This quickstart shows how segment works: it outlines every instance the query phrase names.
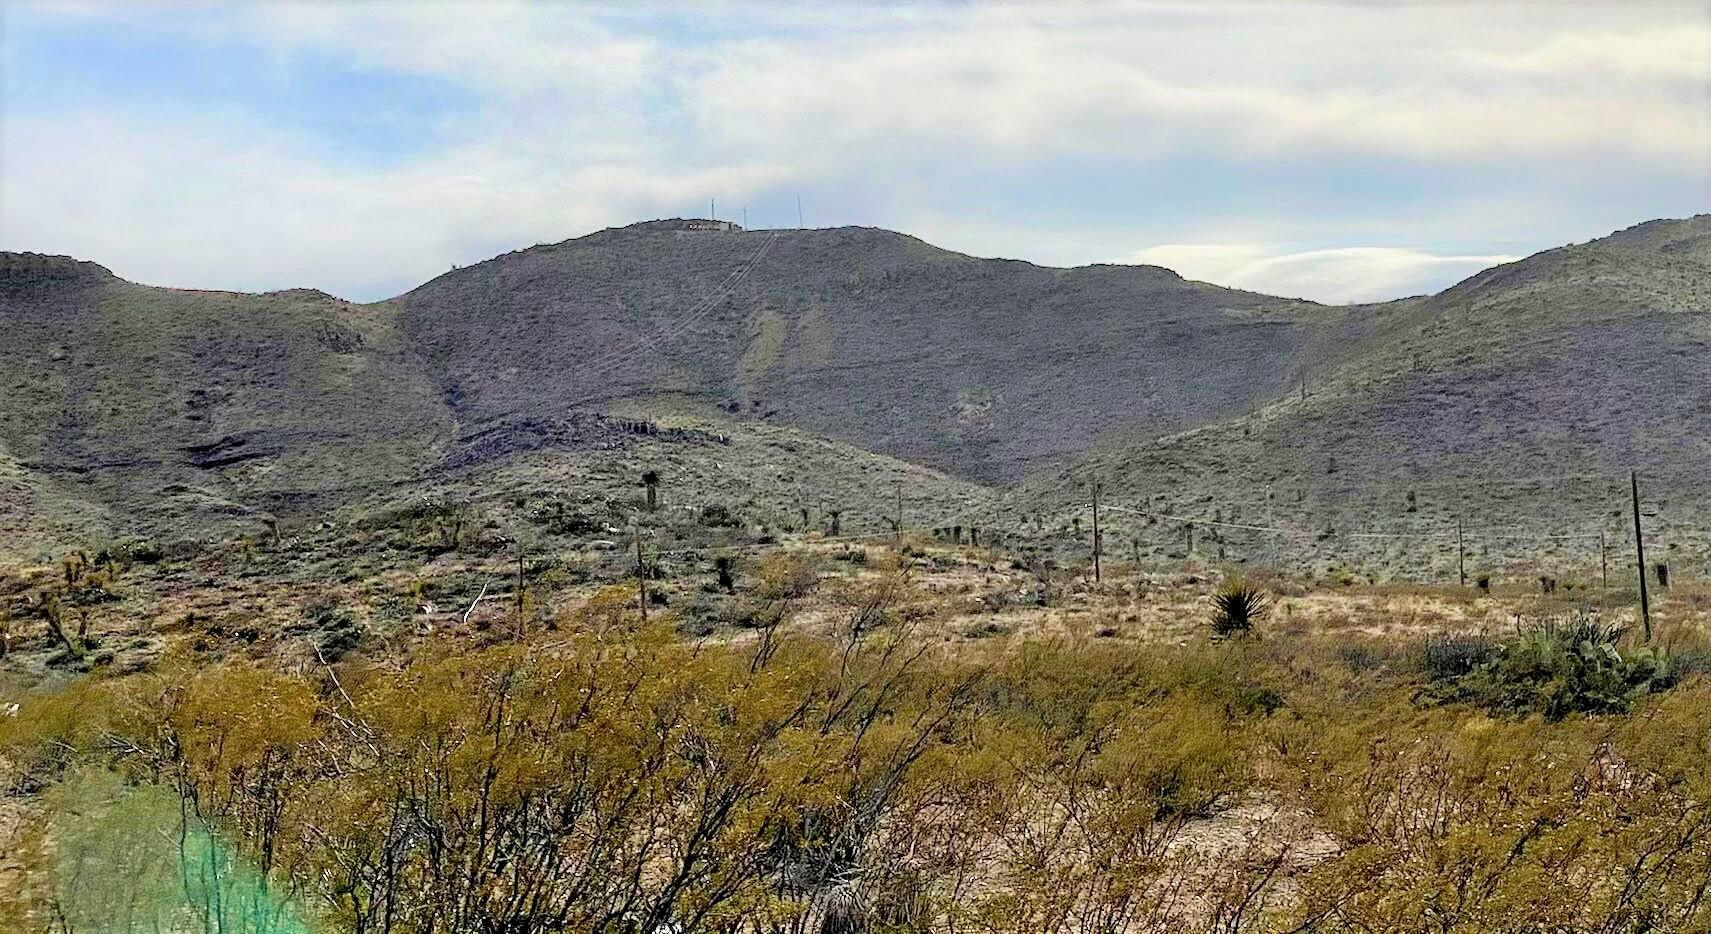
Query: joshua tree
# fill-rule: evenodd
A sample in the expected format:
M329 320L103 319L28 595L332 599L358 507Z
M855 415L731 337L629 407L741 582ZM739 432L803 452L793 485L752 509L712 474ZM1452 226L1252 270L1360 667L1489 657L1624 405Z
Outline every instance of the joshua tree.
M658 489L660 481L660 477L657 471L650 469L643 473L642 480L645 490L647 508L651 511L657 508L658 496Z
M841 509L833 509L828 511L830 522L829 534L834 537L840 535L841 521Z
M734 563L733 558L727 554L714 557L714 567L717 574L718 586L728 593L734 593L734 579L732 574Z

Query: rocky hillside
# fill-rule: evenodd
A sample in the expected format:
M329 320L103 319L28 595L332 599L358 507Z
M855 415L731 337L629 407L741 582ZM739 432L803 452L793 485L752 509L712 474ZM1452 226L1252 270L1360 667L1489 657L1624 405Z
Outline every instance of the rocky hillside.
M444 275L387 304L436 379L449 408L463 424L661 392L692 395L748 417L790 423L876 451L985 481L1016 481L1029 466L1084 449L1102 432L1123 425L1158 434L1204 423L1275 397L1291 379L1293 364L1336 310L1190 282L1161 267L1119 266L1053 269L1016 261L973 259L900 234L866 228L709 233L643 224L513 253Z
M429 380L416 369L387 313L305 290L255 295L153 288L124 282L95 264L29 253L0 256L0 475L0 525L11 537L9 551L80 532L79 538L125 528L174 530L186 535L235 522L252 526L268 511L295 512L325 508L358 490L411 477L449 436L452 424Z
M1463 520L1484 563L1500 564L1518 555L1544 553L1585 564L1602 530L1624 559L1631 549L1628 470L1639 469L1659 555L1703 553L1711 461L1711 217L1649 222L1590 243L1560 248L1481 273L1436 296L1352 309L1324 357L1305 365L1308 390L1285 393L1249 417L1228 418L1158 439L1137 432L1033 479L1035 497L1062 508L1085 500L1087 484L1100 479L1114 502L1167 513L1285 528L1288 536L1227 527L1222 532L1248 554L1279 548L1332 563L1335 555L1377 556L1454 568L1453 536L1412 540L1353 536L1363 530L1441 532ZM1137 518L1139 538L1185 547L1183 524ZM1584 539L1544 538L1574 533Z
M504 474L507 487L629 470L622 427L596 413L679 405L710 413L758 452L766 425L840 442L810 468L779 453L732 460L705 444L672 447L676 466L710 491L729 483L779 498L819 496L805 488L837 471L838 500L881 501L854 491L863 475L906 476L908 461L972 483L952 498L979 499L979 484L1025 484L1008 498L1014 521L1067 517L1096 477L1120 505L1287 528L1304 542L1365 527L1432 528L1491 509L1493 521L1594 529L1620 526L1618 483L1631 466L1645 470L1662 521L1690 525L1711 451L1711 217L1650 223L1484 272L1438 295L1370 306L1327 307L1193 283L1159 267L1054 268L958 255L894 232L860 228L784 231L692 230L693 221L649 222L516 252L446 274L390 301L358 306L309 289L254 295L152 288L121 281L95 264L29 253L0 257L0 528L13 552L128 530L189 535L298 517ZM1181 531L1154 522L1140 530L1165 554ZM1506 482L1535 476L1572 478L1537 490Z

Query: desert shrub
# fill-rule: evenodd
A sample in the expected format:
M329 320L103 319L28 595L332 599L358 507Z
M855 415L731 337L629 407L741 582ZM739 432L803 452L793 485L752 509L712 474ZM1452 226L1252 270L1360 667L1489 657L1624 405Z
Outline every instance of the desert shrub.
M1384 658L1370 646L1358 643L1347 643L1337 646L1336 655L1339 661L1352 672L1361 673L1373 671L1383 667Z
M1440 700L1472 703L1498 713L1515 715L1538 714L1555 721L1573 713L1606 714L1625 712L1638 697L1670 685L1667 656L1649 647L1622 649L1617 646L1623 630L1584 614L1564 619L1549 619L1525 627L1481 658L1476 655L1445 659L1436 695Z
M1419 648L1415 666L1430 682L1448 682L1470 674L1496 657L1500 651L1499 647L1491 638L1481 635L1459 634L1441 634L1428 637Z
M1711 676L1711 647L1699 646L1689 648L1672 650L1663 654L1664 661L1663 670L1657 681L1658 687L1673 687L1695 676Z
M539 506L530 514L530 520L552 534L572 536L591 536L604 534L607 522L579 510L564 509L562 502L555 502L551 507Z
M319 652L321 658L328 662L338 661L362 642L362 629L350 613L338 601L328 598L317 598L304 606L300 622L286 629L288 635L308 638Z
M699 516L701 524L708 527L736 527L742 525L742 520L726 505L718 503L711 503L703 506Z
M1356 709L1335 702L1296 723L1283 770L1305 782L1299 793L1329 832L1346 844L1304 876L1299 899L1276 919L1282 929L1353 931L1417 930L1423 917L1442 930L1660 931L1697 929L1710 919L1703 898L1711 797L1703 765L1706 750L1704 701L1674 692L1652 702L1645 718L1608 722L1495 719L1465 710L1376 703ZM1643 879L1631 867L1645 866Z
M0 757L47 783L73 776L62 798L99 823L72 829L44 851L76 871L108 852L137 871L86 889L66 909L145 903L187 858L240 887L224 903L239 904L258 879L334 930L451 931L776 931L847 908L855 930L1110 931L1133 930L1413 930L1428 916L1448 930L1703 930L1700 898L1711 820L1703 684L1635 700L1643 715L1625 721L1494 717L1475 709L1412 704L1411 681L1338 677L1334 643L1239 639L1174 647L1099 639L969 641L950 649L905 625L844 629L827 638L763 630L747 641L688 643L667 613L640 623L633 582L608 588L567 613L565 631L490 647L434 636L398 662L353 661L286 672L236 661L8 694L24 706L18 717L0 716ZM1307 871L1286 870L1288 898L1275 897L1276 866L1262 852L1206 854L1250 899L1252 925L1207 926L1191 906L1210 893L1194 830L1225 806L1275 803L1335 840ZM862 604L883 615L912 600L901 567L863 578ZM695 594L673 601L688 618L688 604L778 606L779 602ZM1262 843L1295 844L1265 824Z
M703 602L695 600L680 614L677 629L679 634L692 638L704 638L716 632L718 627L718 615Z
M868 551L863 548L846 548L832 555L835 560L857 565L866 565L868 561Z
M801 598L813 592L819 581L819 570L812 556L781 551L775 551L763 557L758 564L756 593L764 598L776 600Z
M1258 621L1264 616L1270 600L1264 592L1240 577L1228 579L1212 597L1213 609L1211 623L1213 633L1216 638L1229 638L1250 633Z

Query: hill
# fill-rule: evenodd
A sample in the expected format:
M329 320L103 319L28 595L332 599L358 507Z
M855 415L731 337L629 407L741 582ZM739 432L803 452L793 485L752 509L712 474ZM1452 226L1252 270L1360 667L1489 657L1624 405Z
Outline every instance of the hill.
M871 229L704 232L653 222L517 252L446 274L388 303L461 423L666 392L691 395L747 417L788 422L859 446L987 482L1015 481L1031 465L1082 450L1102 432L1123 425L1155 433L1204 423L1280 393L1316 328L1339 313L1317 306L1185 281L1166 269L1138 265L1053 269L1015 261L973 259L900 234Z
M92 535L111 528L181 528L185 533L254 521L263 512L317 510L362 488L407 477L444 439L451 425L426 379L411 368L396 329L385 313L306 289L260 295L153 288L122 281L95 264L37 254L4 254L0 256L0 363L6 402L0 409L0 446L25 495L11 494L27 517L44 515ZM51 505L55 494L82 502L80 511Z
M1331 307L1194 283L1156 266L1059 268L963 256L893 232L863 228L747 232L680 220L643 223L511 253L443 275L392 300L359 306L310 289L248 294L155 288L122 281L95 264L33 254L0 254L0 374L0 522L15 553L118 533L199 536L436 496L601 486L602 496L633 498L640 462L660 459L706 502L742 490L758 515L789 516L803 499L846 501L870 520L884 515L894 480L935 473L914 512L935 523L1009 485L1010 525L1067 534L1094 478L1118 507L1285 531L1203 527L1199 553L1290 554L1322 565L1367 559L1444 569L1443 533L1452 525L1619 536L1626 470L1642 469L1655 519L1678 546L1701 514L1711 418L1710 217L1653 222L1486 271L1437 295L1367 306ZM1159 556L1183 550L1182 523L1130 514L1111 528ZM672 433L683 418L748 454ZM1349 537L1374 528L1427 535L1423 540ZM1585 538L1533 545L1585 557Z
M1228 538L1248 554L1282 551L1327 565L1364 556L1455 572L1452 530L1458 520L1479 531L1470 547L1481 566L1498 566L1525 554L1555 555L1564 564L1597 564L1599 532L1631 554L1628 471L1639 470L1658 557L1704 553L1705 496L1711 487L1711 323L1711 216L1643 224L1590 243L1564 247L1480 273L1435 296L1351 309L1324 357L1305 365L1307 388L1279 396L1250 416L1224 419L1159 439L1136 433L1113 439L1064 468L1033 478L1031 494L1061 507L1086 500L1086 484L1101 479L1113 501L1164 513L1284 529L1283 534L1202 523L1202 531ZM1136 517L1140 538L1185 547L1183 523ZM1417 540L1353 534L1364 530L1422 534Z

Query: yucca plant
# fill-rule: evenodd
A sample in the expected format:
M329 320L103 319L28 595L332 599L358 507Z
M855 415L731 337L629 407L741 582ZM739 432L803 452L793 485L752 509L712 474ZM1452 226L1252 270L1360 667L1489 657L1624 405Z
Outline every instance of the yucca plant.
M1239 577L1234 577L1227 580L1213 596L1213 613L1211 624L1215 638L1228 638L1247 634L1251 631L1258 620L1264 616L1270 602L1265 592Z

